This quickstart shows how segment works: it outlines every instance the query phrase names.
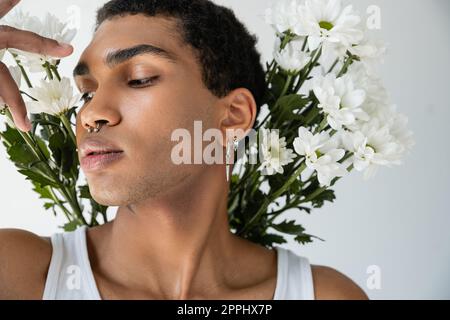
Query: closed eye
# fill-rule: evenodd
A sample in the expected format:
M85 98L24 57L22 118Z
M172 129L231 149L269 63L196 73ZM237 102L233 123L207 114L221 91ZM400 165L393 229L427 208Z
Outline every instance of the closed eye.
M158 76L155 76L151 77L142 79L130 80L128 83L129 86L134 87L144 87L148 86L153 85L155 81L160 77Z
M84 102L85 103L89 102L89 101L93 98L94 94L93 92L87 92L82 95L80 100Z
M128 83L129 86L135 88L142 88L153 85L155 81L160 77L158 76L149 77L149 78L130 80ZM84 103L85 104L92 100L95 94L94 92L85 92L84 94L83 92L81 99Z

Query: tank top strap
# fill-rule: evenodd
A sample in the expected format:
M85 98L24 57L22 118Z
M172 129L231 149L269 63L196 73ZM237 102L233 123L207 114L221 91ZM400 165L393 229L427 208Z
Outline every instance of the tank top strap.
M280 247L276 247L278 254L278 260L277 283L274 300L314 300L314 287L311 266L307 257L298 255L291 250Z
M87 250L86 233L87 226L82 226L72 232L56 233L52 235L51 240L53 250L44 290L43 300L101 300L100 295L96 286L95 281L90 264Z

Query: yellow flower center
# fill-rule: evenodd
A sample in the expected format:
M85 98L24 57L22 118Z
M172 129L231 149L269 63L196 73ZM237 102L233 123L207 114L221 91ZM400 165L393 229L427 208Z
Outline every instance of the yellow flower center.
M330 30L334 27L333 24L327 21L320 21L319 24L320 27L324 29L329 31Z

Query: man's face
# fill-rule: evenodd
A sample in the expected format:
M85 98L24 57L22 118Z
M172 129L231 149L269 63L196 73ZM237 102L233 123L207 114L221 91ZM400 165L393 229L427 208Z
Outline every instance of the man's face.
M168 191L173 187L190 178L204 166L197 165L175 165L171 159L172 147L179 143L171 140L171 133L178 128L186 128L193 134L194 120L202 120L203 130L217 127L219 116L214 106L220 101L204 86L200 66L191 47L185 44L178 33L173 20L160 17L148 17L141 15L130 15L103 22L98 29L93 39L80 58L85 67L79 68L75 80L81 93L94 92L93 97L82 106L77 115L77 138L78 146L87 137L101 137L113 143L123 151L121 159L99 170L84 172L88 181L93 198L99 203L110 206L122 206L140 201ZM143 45L149 45L162 49L168 53L147 46L143 53L136 54L138 49L120 54L112 58L114 52ZM98 133L87 133L87 124L94 126L96 121L105 121Z

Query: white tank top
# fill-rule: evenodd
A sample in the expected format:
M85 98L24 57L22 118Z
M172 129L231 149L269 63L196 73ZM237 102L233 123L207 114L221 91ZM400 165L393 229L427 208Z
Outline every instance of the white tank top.
M83 226L72 232L56 233L52 235L51 240L53 250L44 290L43 300L102 300L101 296L97 287L88 256L86 237L86 226ZM299 256L292 251L281 247L274 247L277 251L277 281L273 300L314 300L314 289L311 269L309 261L306 257Z

